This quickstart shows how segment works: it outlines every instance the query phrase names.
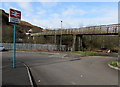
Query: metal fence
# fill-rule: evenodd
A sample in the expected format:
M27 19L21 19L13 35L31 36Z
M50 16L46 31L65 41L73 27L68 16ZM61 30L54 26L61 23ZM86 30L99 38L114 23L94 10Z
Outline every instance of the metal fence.
M16 43L16 50L44 50L53 51L58 50L65 51L66 50L66 46L64 45L61 46L61 47L58 45L42 44L35 44L21 43ZM13 48L13 44L11 43L2 43L2 45L6 48L4 49L12 50Z
M64 35L68 34L66 35L71 34L112 34L116 33L117 35L118 31L118 30L120 26L119 24L113 24L111 25L105 25L95 26L83 27L79 28L67 29L62 29L56 30L58 29L54 30L48 31L36 33L32 33L31 36L35 36L46 35L61 35L62 33L62 35L66 34Z

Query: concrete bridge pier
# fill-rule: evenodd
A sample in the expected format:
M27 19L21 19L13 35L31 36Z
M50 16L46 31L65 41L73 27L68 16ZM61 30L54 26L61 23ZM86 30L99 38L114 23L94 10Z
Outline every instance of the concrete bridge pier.
M76 36L78 37L78 48L77 46L78 51L83 51L83 35Z
M83 51L83 43L84 45L83 39L83 35L73 35L73 42L72 47L72 51Z
M54 38L56 38L56 41L55 42L57 46L58 51L61 51L61 43L60 39L61 41L61 37L62 36L58 35Z
M72 51L76 51L76 35L74 33L73 38L73 42L72 47Z

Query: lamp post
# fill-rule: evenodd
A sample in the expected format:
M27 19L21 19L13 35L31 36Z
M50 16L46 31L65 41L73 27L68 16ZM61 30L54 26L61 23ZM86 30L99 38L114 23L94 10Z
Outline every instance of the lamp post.
M61 22L61 31L60 42L60 52L62 49L62 20Z
M54 35L55 33L54 41L55 46L56 44L56 30L54 28Z

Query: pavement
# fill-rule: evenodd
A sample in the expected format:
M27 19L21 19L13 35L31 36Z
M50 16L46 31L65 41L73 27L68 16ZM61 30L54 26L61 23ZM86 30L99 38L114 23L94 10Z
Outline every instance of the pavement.
M2 87L11 87L18 86L27 87L31 87L31 84L29 78L27 69L23 63L19 62L16 63L16 68L12 68L11 64L12 66L11 59L12 59L11 56L5 58L5 56L3 53L2 58Z

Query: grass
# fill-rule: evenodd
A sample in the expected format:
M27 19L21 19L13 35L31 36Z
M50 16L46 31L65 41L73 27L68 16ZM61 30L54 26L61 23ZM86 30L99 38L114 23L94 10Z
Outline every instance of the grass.
M75 53L83 54L84 55L93 56L100 55L100 53L87 51L75 51Z
M113 61L109 62L109 64L115 67L116 67L120 66L120 61L119 63L116 59L116 61Z

